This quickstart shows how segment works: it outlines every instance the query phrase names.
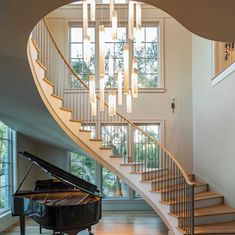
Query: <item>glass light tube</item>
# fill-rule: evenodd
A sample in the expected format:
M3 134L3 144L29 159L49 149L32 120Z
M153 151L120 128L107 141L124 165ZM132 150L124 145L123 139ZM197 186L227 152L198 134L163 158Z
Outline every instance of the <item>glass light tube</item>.
M118 81L118 105L122 105L122 81L123 83L122 79L123 81L122 74L121 68L118 72L118 79L117 77Z
M124 94L128 94L129 90L129 48L128 44L125 44L124 47L123 51L124 49Z
M85 34L84 41L84 60L87 64L90 60L91 58L91 47L90 36L86 35Z
M104 77L105 73L105 54L104 50L105 46L105 30L104 25L99 25L99 73L101 77Z
M92 116L96 116L97 112L97 100L95 95L95 100L92 104L91 102L91 114Z
M99 96L100 100L100 111L104 111L104 77L100 77L99 84L100 82L99 87L100 85L99 89L100 87L100 92Z
M116 111L116 95L115 90L114 92L113 90L109 92L108 99L108 110L109 116L111 116L115 115Z
M127 95L126 96L126 109L127 113L131 113L132 111L132 99L130 91L129 91Z
M95 21L96 7L96 0L90 0L90 13L91 21Z
M112 16L114 9L114 0L110 0L110 13L109 11L110 15L110 21L112 21Z
M141 30L141 28L142 22L141 24L142 18L141 20L142 16L141 7L141 3L140 2L136 2L136 28L140 28Z
M83 8L83 39L85 39L85 36L88 35L88 7L87 0L83 0L82 4Z
M128 23L129 39L131 39L132 40L134 36L134 3L133 1L129 1L128 14Z
M115 40L113 41L117 40L117 23L118 25L117 18L117 11L113 11L112 16L112 40Z
M133 68L132 75L132 94L133 98L137 98L138 96L138 72L136 68Z
M136 36L135 34L136 42L137 50L140 50L142 46L141 42L142 44L141 38L142 34L141 36L141 27L136 27L136 32L135 30Z
M95 93L95 77L94 75L90 75L89 78L89 99L90 103L94 103L95 101L96 94Z
M112 54L110 54L109 57L109 69L108 67L109 71L109 76L113 77L114 73L114 58Z

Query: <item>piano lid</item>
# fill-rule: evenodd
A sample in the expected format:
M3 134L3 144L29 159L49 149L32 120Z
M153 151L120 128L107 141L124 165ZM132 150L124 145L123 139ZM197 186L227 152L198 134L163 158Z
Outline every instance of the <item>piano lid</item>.
M46 161L26 151L22 152L19 152L19 155L20 154L39 166L45 171L49 174L58 179L66 182L76 188L78 188L91 194L101 196L101 195L98 189L97 190L97 186L82 179L73 175L70 173Z

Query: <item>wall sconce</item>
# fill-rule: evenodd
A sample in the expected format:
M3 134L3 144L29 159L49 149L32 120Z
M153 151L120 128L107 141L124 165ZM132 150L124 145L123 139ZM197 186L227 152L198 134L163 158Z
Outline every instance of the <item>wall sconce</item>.
M172 113L176 112L175 111L175 103L176 99L174 95L172 97L171 109L172 107Z

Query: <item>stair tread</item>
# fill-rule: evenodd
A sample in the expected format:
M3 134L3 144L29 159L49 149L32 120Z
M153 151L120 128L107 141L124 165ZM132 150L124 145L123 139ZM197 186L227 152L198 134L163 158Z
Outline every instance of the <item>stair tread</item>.
M216 198L223 197L222 195L209 191L204 192L196 193L194 196L194 201L197 201L211 199ZM176 200L162 201L160 202L162 203L172 205L177 204L178 200L179 201L177 198Z
M171 185L162 189L157 190L153 190L153 192L159 192L163 193L173 191L180 190L185 188L183 184L178 184L174 185ZM195 184L195 187L203 186L204 185L208 185L207 183L201 182L197 180L192 180L194 181L190 181Z
M142 182L152 182L153 183L162 181L174 179L183 178L183 176L169 175L165 175L167 176L160 176L155 179L149 180L145 180ZM191 174L187 176L189 176L190 177L194 175L192 174Z
M219 204L221 205L217 205L206 207L195 209L194 213L195 215L195 217L200 216L213 215L226 214L235 213L235 208L229 207L230 206L223 204Z
M64 98L53 93L50 95L52 96L63 101L64 99Z
M219 215L230 214L235 213L235 208L232 208L227 205L223 204L218 205L210 206L208 207L198 208L194 210L194 215L195 217ZM171 215L178 218L182 218L185 217L184 212L183 210L181 213L181 215L177 215L177 214L170 213Z
M235 234L235 221L231 221L233 222L216 223L215 224L203 225L195 226L195 234Z
M43 80L47 83L53 87L55 87L55 84L51 82L51 81L44 77Z

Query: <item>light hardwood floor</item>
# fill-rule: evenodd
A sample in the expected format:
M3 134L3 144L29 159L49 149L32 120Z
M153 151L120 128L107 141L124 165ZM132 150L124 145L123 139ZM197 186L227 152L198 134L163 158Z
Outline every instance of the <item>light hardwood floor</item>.
M168 231L166 227L159 217L155 213L149 212L141 212L135 211L137 212L104 212L103 217L100 223L94 226L92 230L95 235L167 235ZM28 221L27 219L26 235L39 235L39 226L33 221L30 218ZM0 234L3 235L19 235L19 226L20 225L16 224ZM52 232L48 230L43 229L43 234L46 235L52 234ZM86 235L88 234L87 230L79 233L79 235Z

